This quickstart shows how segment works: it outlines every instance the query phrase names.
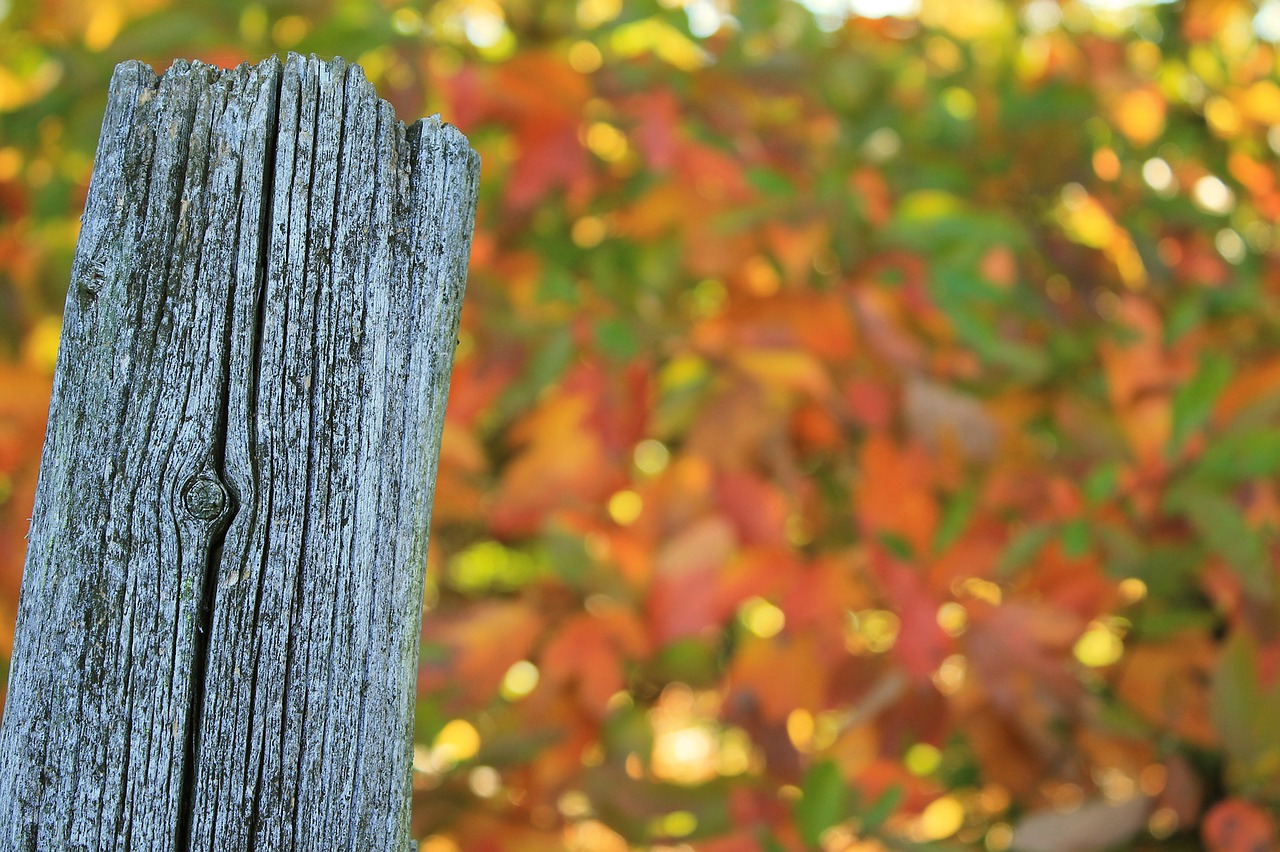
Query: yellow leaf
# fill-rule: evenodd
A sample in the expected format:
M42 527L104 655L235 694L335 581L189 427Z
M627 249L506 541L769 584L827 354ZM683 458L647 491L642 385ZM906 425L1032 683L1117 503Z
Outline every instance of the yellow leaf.
M831 389L828 377L821 363L809 353L797 350L779 349L759 349L743 352L735 359L739 367L767 388L774 388L806 394L819 399L827 396Z
M45 373L52 374L56 363L61 333L61 318L57 316L46 316L37 322L28 334L23 343L23 360L26 365Z
M898 215L904 220L932 220L961 213L963 205L955 195L942 190L928 189L914 192L904 197L898 206Z
M61 63L51 59L46 59L37 66L32 73L21 77L7 68L0 66L0 113L13 111L25 106L41 98L56 86L62 77L63 69Z
M709 63L708 53L668 23L656 18L648 18L618 27L611 36L611 45L617 53L624 57L633 57L645 53L652 53L667 63L681 70L692 71Z

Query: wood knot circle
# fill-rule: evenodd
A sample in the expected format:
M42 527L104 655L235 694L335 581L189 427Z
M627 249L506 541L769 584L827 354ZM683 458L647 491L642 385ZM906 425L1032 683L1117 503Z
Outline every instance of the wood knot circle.
M188 482L184 489L182 497L184 507L193 516L202 520L213 520L220 516L226 507L228 500L227 490L218 480L207 474L200 474Z
M81 294L87 299L96 299L106 283L106 271L100 266L95 263L89 265L80 279L79 284Z

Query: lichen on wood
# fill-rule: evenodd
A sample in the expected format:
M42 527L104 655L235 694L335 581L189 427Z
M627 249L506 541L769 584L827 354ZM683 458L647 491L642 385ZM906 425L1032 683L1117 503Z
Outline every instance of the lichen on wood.
M401 850L408 841L411 732L427 529L475 208L478 159L460 132L432 117L405 128L356 66L293 55L231 70L178 61L160 78L142 63L123 63L114 75L72 273L24 578L0 748L0 847L18 850Z

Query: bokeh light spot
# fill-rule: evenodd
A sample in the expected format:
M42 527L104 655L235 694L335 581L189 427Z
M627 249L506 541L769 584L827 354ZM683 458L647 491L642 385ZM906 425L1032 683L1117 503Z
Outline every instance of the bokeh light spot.
M789 739L797 751L806 752L812 748L815 726L814 717L808 710L801 708L796 708L787 715L786 728Z
M1192 192L1192 197L1196 205L1207 212L1223 215L1230 213L1235 203L1235 196L1233 191L1219 178L1213 175L1204 175L1195 182Z
M475 795L481 798L491 798L495 796L501 791L502 783L501 775L493 766L477 766L468 773L468 786Z
M933 681L937 689L944 695L952 695L956 693L963 687L967 673L967 662L964 656L957 654L946 657L933 676Z
M752 633L762 638L771 638L781 632L785 626L786 620L785 614L781 609L769 602L759 597L753 597L744 602L739 611L739 617L744 626Z
M538 668L531 662L527 660L521 660L511 665L508 669L503 678L500 689L502 696L509 701L515 701L532 693L539 683L540 675Z
M1179 824L1178 812L1171 807L1165 806L1157 809L1152 813L1148 821L1148 830L1155 839L1162 840L1171 836L1177 831Z
M968 625L968 613L965 607L958 603L951 601L941 605L936 614L936 622L943 631L950 636L955 637L964 633Z
M1013 829L1006 823L997 823L988 830L985 836L984 845L988 852L1005 852L1012 846L1013 836Z
M615 522L622 526L627 526L635 522L640 516L643 510L643 500L637 492L630 490L624 490L616 493L609 499L607 508L610 516Z
M1123 603L1127 605L1135 603L1145 598L1148 591L1147 585L1142 579L1131 577L1121 581L1118 586L1118 592Z
M920 832L926 840L942 840L955 834L963 825L965 818L964 806L955 796L945 795L930 803L920 815Z
M608 228L605 222L601 217L588 215L577 219L571 227L570 236L575 245L581 248L587 249L596 247L603 241L607 234Z
M305 37L310 27L308 19L300 15L287 15L277 20L271 29L272 39L277 46L288 49L295 46Z
M1077 660L1087 666L1095 668L1110 666L1119 660L1123 654L1124 648L1122 640L1107 625L1094 622L1074 644L1073 653Z
M655 476L665 471L670 459L670 453L668 449L662 442L652 439L646 439L639 442L633 450L633 460L636 467L640 472L648 476Z
M942 757L940 750L934 746L927 743L915 743L907 751L904 758L904 763L909 772L914 775L922 777L935 773L941 764Z
M976 99L970 91L961 87L949 87L942 92L941 101L944 108L951 116L959 120L967 121L975 118L977 107Z
M574 43L570 48L568 54L568 60L572 68L580 74L589 74L599 69L603 63L603 57L598 47L589 41L581 40Z
M436 736L433 746L433 756L438 764L463 762L478 754L481 743L479 733L471 723L462 719L455 719L446 724Z

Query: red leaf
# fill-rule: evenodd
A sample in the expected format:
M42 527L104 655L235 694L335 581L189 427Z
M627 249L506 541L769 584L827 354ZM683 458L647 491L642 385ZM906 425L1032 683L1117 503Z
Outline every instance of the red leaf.
M676 536L658 553L655 577L647 599L647 616L655 640L662 644L688 636L695 636L724 622L730 612L732 604L722 599L717 590L717 572L722 569L736 545L736 536L730 524L720 517L711 517L691 525Z
M631 135L649 167L655 172L666 172L674 165L678 151L678 137L680 121L680 104L674 94L666 89L658 89L634 96L628 105L631 112L638 117L639 123Z
M744 471L723 471L717 475L715 485L716 499L725 516L731 521L740 540L747 545L773 546L785 544L785 530L788 511L787 501L777 488L758 476Z
M1209 852L1275 852L1280 846L1277 842L1277 828L1274 816L1257 805L1240 798L1229 798L1218 803L1207 814L1202 825L1202 837Z
M872 558L873 571L892 604L892 608L901 621L898 637L893 649L894 654L909 674L920 680L928 680L950 651L950 640L938 625L937 612L940 602L927 587L924 579L916 569L898 561L877 549Z

